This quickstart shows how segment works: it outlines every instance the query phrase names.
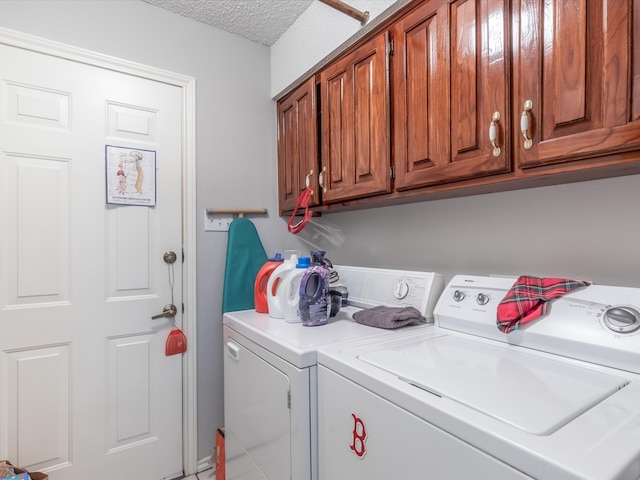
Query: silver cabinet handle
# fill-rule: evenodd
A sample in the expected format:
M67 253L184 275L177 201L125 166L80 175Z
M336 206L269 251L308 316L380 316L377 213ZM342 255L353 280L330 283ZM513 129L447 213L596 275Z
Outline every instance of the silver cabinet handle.
M532 138L530 138L528 133L529 127L529 113L532 109L533 105L531 100L527 100L524 104L524 109L521 116L521 132L524 138L524 148L528 150L532 148L533 142Z
M163 309L163 313L155 315L151 317L152 319L167 318L175 317L177 310L176 306L172 304L166 304Z
M324 166L322 170L319 174L319 185L323 192L324 193L326 193L327 189L324 185L324 175L326 171L326 166Z
M497 145L498 127L498 123L500 119L500 113L497 111L493 114L489 129L489 139L491 144L493 148L493 156L497 157L501 154L501 149L499 145Z

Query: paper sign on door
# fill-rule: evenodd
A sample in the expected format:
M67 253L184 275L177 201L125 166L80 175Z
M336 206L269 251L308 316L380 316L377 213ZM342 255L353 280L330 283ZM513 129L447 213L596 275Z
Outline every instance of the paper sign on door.
M111 204L149 206L155 206L156 200L156 151L106 145L105 149L106 171L106 203Z

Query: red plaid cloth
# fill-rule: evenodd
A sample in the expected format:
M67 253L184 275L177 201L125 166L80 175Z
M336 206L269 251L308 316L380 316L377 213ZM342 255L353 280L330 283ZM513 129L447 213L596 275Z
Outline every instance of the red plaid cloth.
M505 333L509 333L518 328L520 324L524 324L538 318L546 313L548 301L561 297L573 289L590 285L590 282L555 278L541 278L521 275L497 307L497 325L499 330Z

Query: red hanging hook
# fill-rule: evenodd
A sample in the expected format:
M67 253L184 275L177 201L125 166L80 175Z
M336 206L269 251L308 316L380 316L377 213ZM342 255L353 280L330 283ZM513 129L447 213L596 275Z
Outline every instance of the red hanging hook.
M296 206L288 222L288 228L289 232L296 234L300 232L306 225L313 214L313 211L309 210L309 203L310 199L313 194L313 187L308 186L298 198ZM300 208L304 208L304 214L302 219L294 225L293 223L297 213Z

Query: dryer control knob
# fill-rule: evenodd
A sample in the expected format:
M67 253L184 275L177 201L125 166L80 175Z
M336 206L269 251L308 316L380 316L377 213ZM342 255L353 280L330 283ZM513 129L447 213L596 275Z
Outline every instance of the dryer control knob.
M617 333L630 333L640 329L640 313L636 308L625 306L617 306L608 308L603 315L604 324L611 330Z
M453 297L454 301L458 302L462 301L465 297L466 296L464 292L459 290L455 290Z
M399 281L395 284L393 293L395 298L398 300L400 300L404 298L408 295L409 291L409 286L407 282L403 280Z

